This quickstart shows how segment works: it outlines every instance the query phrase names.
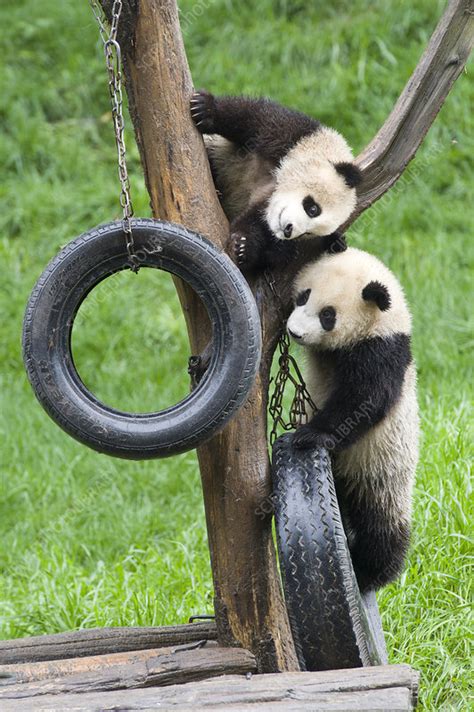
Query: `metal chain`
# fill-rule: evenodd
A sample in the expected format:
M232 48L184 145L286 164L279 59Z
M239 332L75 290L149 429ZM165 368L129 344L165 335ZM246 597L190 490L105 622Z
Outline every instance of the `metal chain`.
M275 378L270 383L274 380L274 389L270 399L269 412L273 422L270 437L270 443L272 446L278 435L277 431L279 426L286 431L294 429L300 425L308 422L310 417L316 412L317 408L308 391L302 375L294 357L289 353L290 341L287 333L282 323L282 331L279 338L278 345L280 355L278 361L278 372ZM283 401L285 388L289 380L295 391L288 413L289 421L285 420L283 416ZM266 271L265 278L276 299L281 302L281 299L276 290L274 281L270 274Z
M300 425L308 422L311 416L317 409L309 393L299 368L294 357L289 352L290 341L287 333L283 332L280 337L278 344L280 354L278 362L278 372L274 380L275 386L270 400L269 411L273 421L269 444L273 445L277 437L277 430L279 426L286 431L294 429ZM286 386L289 380L295 390L288 414L289 420L285 421L283 414L283 399ZM310 410L308 414L308 405Z
M134 214L130 193L130 184L126 162L126 150L124 132L123 101L122 86L121 51L117 36L118 26L123 4L122 0L114 0L112 11L112 18L109 33L104 23L102 10L98 0L89 0L94 15L97 21L101 38L103 42L107 70L109 79L108 86L110 96L118 162L118 171L121 188L120 195L120 203L123 215L122 222L123 230L125 235L127 251L132 271L137 272L139 268L139 261L134 251L134 242L132 233L131 220Z
M131 223L133 208L130 195L130 185L126 163L126 152L124 130L121 60L121 50L117 38L118 25L123 4L122 0L113 0L112 17L109 34L103 21L103 15L98 0L89 0L94 15L97 21L101 38L103 42L109 81L109 88L118 159L118 169L121 186L120 201L123 211L123 229L125 234L128 253L133 271L138 271L139 262L135 254ZM294 357L289 354L289 339L283 327L279 342L279 370L275 380L275 388L270 400L269 409L273 422L270 438L271 445L276 440L278 426L288 431L309 420L306 405L315 413L316 407L306 387L304 380ZM283 419L283 400L285 388L288 381L292 383L295 392L289 411L289 422ZM267 271L265 276L270 287L276 298L281 301L277 293L273 279ZM296 375L292 375L292 369Z

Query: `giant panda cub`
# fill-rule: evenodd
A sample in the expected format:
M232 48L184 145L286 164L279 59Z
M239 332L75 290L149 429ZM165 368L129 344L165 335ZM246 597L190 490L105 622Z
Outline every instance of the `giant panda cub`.
M203 133L214 179L224 209L230 221L230 252L243 271L252 271L284 265L297 254L294 238L319 236L320 240L305 241L305 256L316 257L324 251L337 251L345 249L344 238L336 231L350 215L356 204L356 187L361 179L361 173L353 162L353 155L346 141L338 132L299 112L291 110L265 98L253 99L244 97L216 96L200 90L191 98L191 115L199 131Z
M349 247L344 253L323 256L316 262L307 265L297 276L294 287L295 307L287 322L288 334L306 350L306 375L308 389L318 409L310 421L296 430L292 444L299 449L323 445L330 450L336 487L354 565L361 589L376 588L389 582L400 573L409 542L410 528L411 494L418 454L418 412L416 392L416 372L410 349L411 318L400 284L388 268L372 255Z

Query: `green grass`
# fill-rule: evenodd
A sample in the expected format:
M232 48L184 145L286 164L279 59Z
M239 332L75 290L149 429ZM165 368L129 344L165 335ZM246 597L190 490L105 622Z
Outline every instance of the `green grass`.
M21 319L28 294L47 261L72 237L100 222L118 217L115 158L102 56L96 29L86 2L67 3L50 0L5 0L0 10L0 50L7 64L0 76L1 167L0 256L2 261L0 343L1 381L2 495L0 505L0 637L14 637L86 626L183 622L190 614L212 611L212 592L200 482L194 453L163 461L132 464L100 456L74 442L52 424L35 401L24 374L20 350ZM426 710L469 710L470 611L470 540L469 425L471 412L472 274L469 270L469 242L472 232L469 159L472 155L472 85L465 74L458 81L414 161L400 183L352 228L352 244L371 250L387 262L403 282L414 312L414 347L419 369L419 394L423 424L421 457L415 494L413 543L405 574L379 595L392 662L408 662L422 671L422 703ZM343 131L358 152L379 128L417 61L444 5L438 0L318 3L262 0L257 6L248 0L206 0L195 6L188 0L181 4L186 45L196 85L222 92L265 94L312 114ZM189 354L177 300L168 277L143 271L136 277L125 273L93 295L75 334L74 346L83 378L113 405L144 410L176 401L186 389L185 365ZM150 214L136 150L128 127L129 162L136 214Z

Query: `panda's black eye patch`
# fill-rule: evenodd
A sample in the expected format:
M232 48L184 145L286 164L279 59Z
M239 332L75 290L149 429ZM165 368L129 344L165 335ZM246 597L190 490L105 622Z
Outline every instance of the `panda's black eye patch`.
M302 204L305 211L308 216L312 218L318 217L322 212L321 208L318 203L316 203L312 196L308 195L303 199Z
M309 297L311 293L311 289L306 289L306 290L299 292L296 298L295 302L296 306L301 306L305 305L308 301Z
M330 331L334 328L336 320L336 313L335 309L331 306L327 306L320 311L319 316L320 322L324 330Z

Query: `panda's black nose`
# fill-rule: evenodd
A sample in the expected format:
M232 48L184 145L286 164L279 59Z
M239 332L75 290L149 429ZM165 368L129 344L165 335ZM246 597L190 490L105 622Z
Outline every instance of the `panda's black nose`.
M286 225L283 231L285 238L290 238L293 230L293 225L290 223Z
M297 334L290 329L288 327L288 333L293 339L298 340L302 338L302 335L298 334Z

